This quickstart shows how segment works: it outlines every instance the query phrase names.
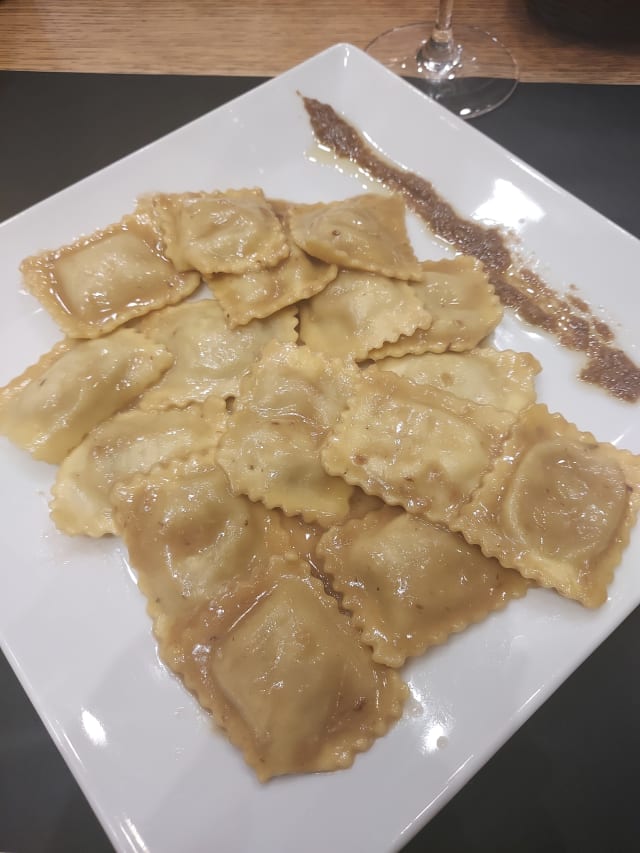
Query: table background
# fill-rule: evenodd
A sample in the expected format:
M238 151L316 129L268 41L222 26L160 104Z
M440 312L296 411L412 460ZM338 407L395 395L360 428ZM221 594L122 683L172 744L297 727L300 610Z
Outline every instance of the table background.
M134 0L0 0L0 68L92 72L260 75L275 75L337 42L345 41L363 48L380 33L392 27L434 18L437 0ZM532 13L524 0L455 0L454 23L478 26L499 37L512 50L520 66L523 82L546 82L640 83L639 33L610 14L607 19L619 38L612 42L595 42L567 33L553 31ZM638 7L637 0L554 0L557 8L571 9L572 4L582 10L581 21L596 28L599 15L586 9ZM550 0L536 0L541 6L552 7Z
M431 16L436 2L257 0L233 3L210 0L101 0L0 0L0 83L0 221L259 83L258 75L274 75L339 40L362 46L387 27ZM640 646L640 609L621 626L408 846L406 851L518 851L522 853L613 853L635 849L640 838L637 769L640 759L640 681L637 676L637 650ZM640 87L601 84L640 84L640 53L635 43L592 43L576 36L553 33L528 12L522 0L456 0L456 20L482 26L501 36L517 57L525 83L501 109L474 122L477 127L629 231L640 237L640 167ZM0 655L0 850L15 853L99 853L112 849L5 660ZM638 286L638 270L629 270L629 286ZM51 71L100 72L56 74Z

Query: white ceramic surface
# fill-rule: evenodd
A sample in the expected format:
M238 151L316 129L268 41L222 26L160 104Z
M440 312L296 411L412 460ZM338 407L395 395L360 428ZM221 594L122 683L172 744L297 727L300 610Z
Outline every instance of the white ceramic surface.
M262 787L225 739L211 729L206 715L158 660L144 604L119 542L72 540L57 533L48 518L47 501L54 470L0 440L1 496L0 633L6 654L118 850L195 853L216 849L230 853L270 851L386 851L400 848L451 796L640 601L639 537L636 529L605 606L593 613L548 591L535 591L405 668L413 695L402 721L346 772L277 780ZM3 306L0 316L0 385L18 373L60 337L53 324L22 289L17 265L24 256L65 242L119 218L143 191L260 186L270 195L303 201L326 200L357 194L367 181L316 157L311 131L297 91L331 103L397 162L428 177L464 215L508 226L554 287L575 284L584 298L618 329L621 342L638 359L639 323L634 291L626 285L629 271L640 269L640 243L348 45L340 45L0 225L0 266ZM498 346L532 351L545 367L539 382L539 398L600 438L640 452L638 408L619 403L575 379L580 359L509 317L495 334ZM419 256L440 256L447 251L412 220L411 231Z

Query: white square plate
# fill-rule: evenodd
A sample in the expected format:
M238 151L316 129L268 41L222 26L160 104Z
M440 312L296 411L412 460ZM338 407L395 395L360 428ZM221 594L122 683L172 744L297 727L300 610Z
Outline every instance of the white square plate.
M54 470L0 440L2 474L0 631L3 649L118 850L195 853L202 851L385 851L399 848L433 815L640 601L640 531L636 530L603 608L593 613L548 591L535 591L405 668L413 695L402 721L347 771L276 780L262 787L224 738L212 730L206 715L158 660L144 604L119 542L73 540L57 533L48 518L47 501ZM508 226L554 287L578 286L580 294L619 328L620 342L638 360L633 340L640 340L635 291L624 286L628 271L640 269L640 243L351 47L341 44L0 225L0 270L4 300L0 321L0 385L19 373L60 337L49 318L21 288L18 267L21 258L117 220L144 191L261 186L269 195L304 201L327 200L355 194L368 184L360 175L317 160L311 130L297 91L332 104L397 162L429 178L463 215ZM599 438L640 452L640 424L637 411L576 380L580 359L509 317L495 335L498 346L532 351L545 367L538 386L541 400ZM413 220L410 229L419 256L442 256L447 250Z

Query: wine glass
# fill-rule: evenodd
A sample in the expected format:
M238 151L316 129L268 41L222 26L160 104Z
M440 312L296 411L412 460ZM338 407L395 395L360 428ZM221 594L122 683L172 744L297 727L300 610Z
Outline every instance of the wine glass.
M366 49L369 54L400 75L411 80L421 91L463 118L472 118L483 114L502 104L514 90L518 81L518 67L511 53L493 36L475 27L456 27L455 35L452 29L453 0L440 0L435 24L421 23L411 24L388 30L371 41Z

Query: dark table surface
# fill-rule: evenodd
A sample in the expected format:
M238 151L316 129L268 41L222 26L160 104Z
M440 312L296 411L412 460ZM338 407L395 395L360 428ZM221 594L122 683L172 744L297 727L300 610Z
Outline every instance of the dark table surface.
M640 650L640 608L631 615L404 850L409 851L465 851L577 853L615 853L640 849L640 680L637 673ZM0 221L260 83L258 78L127 76L0 72ZM479 129L636 236L640 237L640 87L545 84L523 84L501 109L473 122ZM0 850L4 853L100 853L112 848L4 658L0 654ZM638 286L639 272L631 270L628 286Z

